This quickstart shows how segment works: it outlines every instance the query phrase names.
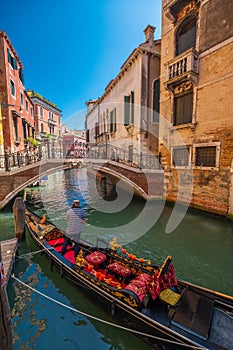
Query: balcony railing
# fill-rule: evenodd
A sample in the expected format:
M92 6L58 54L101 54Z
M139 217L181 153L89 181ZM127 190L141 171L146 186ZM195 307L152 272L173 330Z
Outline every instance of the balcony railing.
M56 125L56 121L52 120L53 119L48 119L48 124L55 126Z
M198 53L192 48L179 55L167 63L167 83L169 83L174 80L175 81L180 79L186 75L189 75L191 79L196 79L197 75L199 74L198 59Z

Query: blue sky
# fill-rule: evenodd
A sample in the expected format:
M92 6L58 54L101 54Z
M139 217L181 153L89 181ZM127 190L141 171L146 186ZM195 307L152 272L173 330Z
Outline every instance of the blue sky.
M78 129L84 127L83 122L86 107L84 103L90 99L94 99L102 95L106 86L118 73L122 64L136 46L145 41L144 30L148 23L156 27L155 38L161 38L161 0L70 0L65 1L45 0L36 1L23 0L19 2L14 0L2 2L1 9L0 29L6 31L24 66L25 83L26 87L34 90L58 105L63 113L63 120L69 127ZM83 112L74 117L79 110Z

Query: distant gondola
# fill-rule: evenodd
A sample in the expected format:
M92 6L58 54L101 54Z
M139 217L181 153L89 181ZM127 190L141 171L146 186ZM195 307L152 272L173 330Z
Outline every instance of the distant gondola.
M192 349L233 350L233 297L226 295L180 280L176 278L171 256L167 257L161 266L156 265L128 253L114 242L109 246L104 246L100 239L95 246L80 242L80 254L74 262L73 246L70 246L65 255L61 256L61 249L64 238L64 232L50 222L41 218L26 208L26 224L33 240L43 249L50 262L51 266L56 268L60 274L89 297L114 319L126 327L139 332L137 334L141 337L155 349L171 350L176 349Z

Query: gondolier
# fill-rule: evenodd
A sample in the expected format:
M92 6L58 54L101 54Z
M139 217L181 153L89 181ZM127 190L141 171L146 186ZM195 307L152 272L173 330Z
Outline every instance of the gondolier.
M65 240L62 247L62 254L63 256L66 252L67 246L70 242L70 240L74 241L75 242L74 251L74 258L75 256L75 259L79 252L79 244L83 223L86 221L86 217L84 211L80 208L80 204L79 200L74 200L72 205L70 209L68 211L66 216L67 222L67 227Z

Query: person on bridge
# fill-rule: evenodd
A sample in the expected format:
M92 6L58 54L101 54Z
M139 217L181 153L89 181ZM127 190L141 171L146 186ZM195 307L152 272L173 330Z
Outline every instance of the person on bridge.
M74 200L72 205L70 209L67 212L66 218L67 220L67 227L65 239L62 247L62 251L61 254L64 255L66 251L67 247L71 240L74 241L74 256L76 260L76 258L79 252L79 245L82 228L84 222L86 222L86 217L84 211L80 208L80 204L79 200Z

